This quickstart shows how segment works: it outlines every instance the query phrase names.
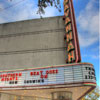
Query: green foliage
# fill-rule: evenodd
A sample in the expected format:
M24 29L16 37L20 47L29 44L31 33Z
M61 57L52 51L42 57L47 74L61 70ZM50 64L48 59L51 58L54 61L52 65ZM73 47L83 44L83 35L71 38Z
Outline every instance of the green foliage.
M49 6L53 6L57 8L60 13L61 11L61 9L60 0L38 0L38 9L37 14L41 14L39 15L44 14L45 14L45 13L44 9Z
M95 88L95 89L88 94L83 98L81 99L84 100L99 100L100 96L100 88L98 87Z

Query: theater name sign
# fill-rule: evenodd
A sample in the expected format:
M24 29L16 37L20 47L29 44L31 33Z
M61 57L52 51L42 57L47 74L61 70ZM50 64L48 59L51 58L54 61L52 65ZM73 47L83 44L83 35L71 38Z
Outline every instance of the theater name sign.
M55 66L43 68L31 69L24 70L8 71L0 72L0 87L2 90L5 89L12 89L16 88L17 89L25 87L42 88L49 88L52 84L52 88L54 86L65 85L63 84L67 85L69 84L74 85L76 83L83 83L83 85L92 85L90 84L95 85L96 83L95 72L93 66L90 64L84 63L86 64L83 63L79 64L73 64L75 65L70 64L59 66Z

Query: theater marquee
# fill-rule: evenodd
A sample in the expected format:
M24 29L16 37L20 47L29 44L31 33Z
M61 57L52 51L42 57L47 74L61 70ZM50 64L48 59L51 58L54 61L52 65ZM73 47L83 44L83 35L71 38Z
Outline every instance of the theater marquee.
M10 88L25 87L34 87L32 86L38 87L42 86L42 87L46 86L55 85L69 84L80 83L84 83L84 85L87 83L95 84L96 82L95 76L95 72L93 66L89 64L76 64L74 65L75 66L71 65L55 66L43 68L33 69L24 70L12 71L4 72L0 72L0 88L7 88L12 89Z

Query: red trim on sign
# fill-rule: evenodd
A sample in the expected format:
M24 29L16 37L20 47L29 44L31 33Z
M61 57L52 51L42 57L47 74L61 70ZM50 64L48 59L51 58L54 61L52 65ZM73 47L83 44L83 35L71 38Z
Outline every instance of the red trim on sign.
M95 83L83 83L86 84L97 84Z
M73 29L74 32L73 32L75 43L75 47L76 51L75 49L76 55L76 62L75 60L76 63L81 61L81 59L80 50L78 37L76 23L75 16L73 4L72 0L69 0L71 11L71 16Z

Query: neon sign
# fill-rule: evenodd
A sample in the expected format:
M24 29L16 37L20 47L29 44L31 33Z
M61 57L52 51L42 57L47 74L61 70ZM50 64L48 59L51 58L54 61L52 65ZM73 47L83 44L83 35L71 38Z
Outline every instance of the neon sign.
M80 53L78 39L76 25L75 20L73 7L72 0L64 0L64 10L65 24L65 32L66 30L65 38L67 46L68 58L66 61L66 63L72 63L76 62L76 63L81 61Z

